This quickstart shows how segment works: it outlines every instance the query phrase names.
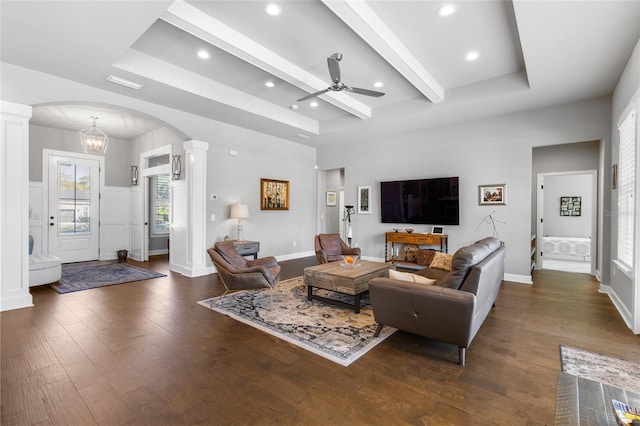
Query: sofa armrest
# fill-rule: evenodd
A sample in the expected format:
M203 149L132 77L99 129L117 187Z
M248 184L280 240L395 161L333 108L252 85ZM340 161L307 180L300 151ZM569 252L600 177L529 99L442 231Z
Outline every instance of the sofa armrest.
M447 342L466 348L473 337L472 330L476 297L472 293L431 285L410 282L387 278L374 278L369 283L369 291L374 315L376 322L423 336Z

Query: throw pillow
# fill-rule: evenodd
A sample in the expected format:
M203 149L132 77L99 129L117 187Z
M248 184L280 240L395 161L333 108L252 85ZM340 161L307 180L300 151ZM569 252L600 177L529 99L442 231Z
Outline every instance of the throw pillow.
M411 273L402 272L394 270L389 270L389 277L393 279L418 283L422 284L426 284L433 285L436 281L435 279L431 279L424 277Z
M451 254L436 252L432 261L429 267L436 269L441 269L447 271L452 271L452 260L453 256Z
M430 265L436 252L435 250L427 249L419 249L416 258L416 262L417 264L422 266L426 266Z

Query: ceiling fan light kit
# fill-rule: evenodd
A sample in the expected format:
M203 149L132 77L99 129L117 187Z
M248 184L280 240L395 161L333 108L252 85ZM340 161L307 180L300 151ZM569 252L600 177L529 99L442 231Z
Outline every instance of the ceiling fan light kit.
M378 97L382 96L386 93L367 89L347 86L341 81L341 75L339 63L344 56L340 53L335 53L327 58L328 68L332 83L328 88L308 95L297 100L300 102L313 98L331 91L339 92L342 91L359 94L367 96Z

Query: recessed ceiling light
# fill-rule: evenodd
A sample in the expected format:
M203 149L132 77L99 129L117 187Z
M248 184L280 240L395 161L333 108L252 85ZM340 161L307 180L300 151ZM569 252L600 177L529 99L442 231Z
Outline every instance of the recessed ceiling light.
M316 107L318 106L318 102L314 101L313 101L308 104L312 107Z
M384 86L384 83L380 81L378 81L374 83L373 86L377 88L380 88Z
M277 16L281 14L282 12L282 7L279 5L274 3L270 3L266 5L264 9L265 13L266 13L271 16Z
M202 59L209 59L210 57L210 56L209 52L203 49L199 49L197 53L197 56Z
M442 17L446 17L450 16L456 12L457 10L457 6L453 4L448 4L443 6L438 9L438 15Z
M267 81L266 83L265 81L265 86L269 88L271 88L275 86L275 84L271 81Z
M469 61L473 61L479 58L479 53L476 51L470 51L465 57L466 60Z

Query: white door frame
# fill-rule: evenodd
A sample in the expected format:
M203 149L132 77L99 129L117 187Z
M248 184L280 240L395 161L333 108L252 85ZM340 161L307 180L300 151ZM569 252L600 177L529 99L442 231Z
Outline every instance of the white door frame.
M171 177L172 169L172 157L173 149L171 144L140 153L139 172L141 180L141 188L140 195L142 199L138 205L143 207L143 220L145 226L141 227L141 231L137 237L141 246L141 261L148 261L149 259L149 204L148 200L149 194L149 177L161 174L169 174ZM149 159L169 154L169 163L149 168ZM172 249L170 244L169 250Z
M590 245L591 259L590 263L591 275L597 276L597 260L599 257L599 253L598 249L599 245L598 239L599 235L597 231L598 227L599 198L597 196L598 190L597 170L583 170L579 171L553 172L537 173L537 200L536 223L537 240L536 255L536 264L535 269L542 269L542 259L540 255L542 248L542 244L544 233L544 225L542 221L544 209L544 196L543 192L544 178L550 176L592 175L591 185L592 199L594 204L592 210L593 212L591 222L591 240Z
M46 207L46 213L41 216L43 230L42 237L42 252L48 254L49 252L49 234L48 230L49 226L48 218L50 217L49 208L49 193L51 189L49 179L49 156L59 156L73 158L80 160L97 160L99 163L99 193L102 194L105 184L104 176L105 164L105 160L104 156L88 154L82 153L48 149L42 149L42 180L43 184L42 199L43 213ZM100 247L99 232L98 228L96 236L98 239L98 247ZM100 208L98 208L98 215L100 215ZM100 220L100 216L98 216L98 223Z

